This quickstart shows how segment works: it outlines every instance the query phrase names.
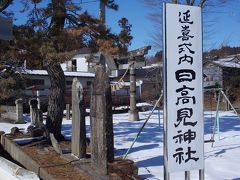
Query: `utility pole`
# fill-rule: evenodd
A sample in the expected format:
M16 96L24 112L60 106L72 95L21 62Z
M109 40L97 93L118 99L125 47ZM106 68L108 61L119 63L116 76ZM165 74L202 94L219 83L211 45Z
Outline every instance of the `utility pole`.
M104 4L103 0L100 0L99 14L99 18L103 25L104 24L105 26L106 16L106 11L105 2Z
M105 2L104 4L103 0L100 0L99 15L100 22L105 26L106 16L106 11ZM105 55L101 54L100 55L100 64L102 64L105 72L106 72L106 64Z

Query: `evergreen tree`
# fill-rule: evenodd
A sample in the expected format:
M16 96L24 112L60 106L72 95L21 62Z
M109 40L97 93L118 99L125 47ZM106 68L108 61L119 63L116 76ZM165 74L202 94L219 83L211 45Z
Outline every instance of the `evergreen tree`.
M118 21L118 23L121 29L121 33L120 31L118 38L119 36L118 46L121 51L120 54L126 54L129 46L131 45L131 42L133 37L131 35L131 29L132 25L130 24L129 23L127 19L126 18L122 18L122 19Z
M28 60L29 63L39 66L44 66L46 69L50 78L51 86L49 97L48 110L46 124L48 131L53 134L57 140L62 140L61 129L63 115L64 103L65 78L59 62L61 62L68 60L75 54L77 49L85 47L90 47L95 53L99 50L109 54L117 54L122 51L122 47L126 52L127 45L129 45L132 38L128 40L127 44L123 44L122 35L113 34L100 20L91 16L86 12L82 13L80 12L81 8L71 0L49 0L46 5L46 1L40 0L25 0L23 1L25 9L29 14L29 18L26 25L16 29L14 40L10 43L9 50L9 57L13 57L16 59ZM118 5L112 0L101 0L107 7L116 10L118 9ZM126 25L122 28L131 27L125 19ZM131 36L128 32L126 36Z

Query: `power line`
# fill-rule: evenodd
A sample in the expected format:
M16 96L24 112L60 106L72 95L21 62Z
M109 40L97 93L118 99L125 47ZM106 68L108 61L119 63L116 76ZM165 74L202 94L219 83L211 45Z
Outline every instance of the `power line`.
M99 2L99 0L89 0L85 1L81 0L80 3L73 3L76 4L87 4L97 2Z

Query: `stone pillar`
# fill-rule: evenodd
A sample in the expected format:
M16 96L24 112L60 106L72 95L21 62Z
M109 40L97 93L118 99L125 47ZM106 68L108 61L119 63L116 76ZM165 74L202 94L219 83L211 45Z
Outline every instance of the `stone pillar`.
M90 113L91 127L91 164L92 168L94 168L99 172L103 174L107 174L108 170L108 162L112 162L114 159L114 146L113 129L112 108L112 104L111 89L108 76L101 65L96 66L96 70L95 79L93 85L92 93L91 98L91 109Z
M70 117L70 104L66 104L66 119L68 119L69 121Z
M25 121L23 119L23 100L22 99L18 99L15 101L16 107L16 119L15 123L25 123Z
M34 108L32 110L32 124L37 127L43 127L43 120L42 111L40 109Z
M40 92L41 91L37 90L37 102L38 102L37 107L38 109L42 109L40 107Z
M83 89L81 84L77 78L75 78L73 79L72 88L72 140L71 144L72 150L72 154L80 158L85 158L86 156L86 134L85 115L85 111L83 95Z
M139 121L139 115L138 111L136 107L136 81L135 68L133 63L130 68L130 109L129 112L128 110L129 120L134 121Z
M37 109L38 107L38 103L37 99L33 98L32 97L29 101L30 111L30 116L32 120L32 124L33 122L33 109Z

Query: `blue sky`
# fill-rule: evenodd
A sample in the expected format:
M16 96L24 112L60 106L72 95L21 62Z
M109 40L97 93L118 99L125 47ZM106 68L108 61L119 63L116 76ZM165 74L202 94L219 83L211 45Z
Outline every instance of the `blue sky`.
M236 46L240 46L240 30L239 32L240 24L240 1L238 0L227 0L227 3L218 7L217 5L208 10L209 13L203 14L203 19L204 25L203 27L206 33L204 35L204 49L207 50L214 48L218 48L224 45Z
M214 6L207 10L207 14L203 14L204 30L205 31L203 40L204 44L204 50L209 50L213 48L218 48L224 45L236 46L240 46L240 5L240 0L228 0L227 3L219 7L218 5ZM113 32L119 32L118 21L121 17L126 17L132 25L132 35L134 38L131 45L130 49L135 49L147 45L151 45L151 37L152 33L156 30L153 23L149 20L147 16L151 9L144 4L142 0L115 0L119 5L119 10L115 11L107 9L106 16L107 26L110 27ZM88 10L90 14L91 14L97 17L98 13L99 4L98 0L83 0L83 2L89 2L87 3L83 3L82 6L83 10ZM16 15L16 19L15 24L22 24L26 19L26 15L19 13L19 8L21 5L19 1L15 1L15 3L10 7ZM154 54L154 50L149 53ZM161 29L159 26L159 32ZM161 10L159 8L159 13Z
M134 38L131 45L130 49L134 49L150 44L150 40L149 35L151 33L153 24L152 23L147 17L149 10L144 4L141 0L116 0L116 1L119 5L119 9L120 10L116 11L108 9L107 8L106 15L107 26L111 28L113 32L119 32L120 30L118 24L118 20L122 18L122 17L126 17L128 20L131 25L132 23L132 35ZM98 2L94 2L96 3L83 4L83 8L86 8L92 11L89 12L93 15L98 16Z

